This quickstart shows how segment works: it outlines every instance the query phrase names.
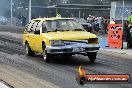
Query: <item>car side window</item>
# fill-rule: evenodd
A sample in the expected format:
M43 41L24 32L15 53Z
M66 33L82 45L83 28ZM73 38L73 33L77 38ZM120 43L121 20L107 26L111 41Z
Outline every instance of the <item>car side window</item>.
M34 21L31 21L28 25L26 29L27 32L31 32L31 28L34 23Z
M46 33L47 31L47 29L45 23L43 21L42 26L42 33Z
M30 30L31 33L34 33L34 31L36 28L37 22L34 22L31 27Z
M36 27L34 33L35 34L40 34L40 29L42 26L42 25L41 21L37 21L36 23Z
M36 32L38 29L39 31L42 26L41 20L40 22L39 20L36 28Z

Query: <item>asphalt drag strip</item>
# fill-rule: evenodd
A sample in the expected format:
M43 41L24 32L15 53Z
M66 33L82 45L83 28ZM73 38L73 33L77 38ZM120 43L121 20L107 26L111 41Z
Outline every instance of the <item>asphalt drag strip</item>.
M19 83L21 87L18 88L34 88L38 85L41 85L36 88L38 88L47 88L41 86L46 86L47 82L49 87L50 88L59 88L57 87L64 88L132 88L132 84L89 84L82 86L78 85L76 81L77 69L80 65L85 68L88 74L128 74L132 75L132 69L131 71L132 63L132 59L129 59L127 58L109 55L107 55L99 53L98 54L96 61L94 64L89 63L89 60L87 56L77 55L76 55L72 57L53 57L51 63L45 63L41 56L42 55L36 55L33 57L26 56L24 53L24 48L21 43L21 38L12 37L4 35L0 40L0 69L0 79L5 79L5 81L12 85L12 83L14 87L19 85L12 82L10 83L11 80L7 79L7 75L9 77L13 77L12 80L15 76L15 80L14 81ZM4 47L3 50L2 52L2 47ZM7 74L4 76L5 72ZM25 84L26 82L26 86Z
M0 79L0 88L15 88L6 82Z

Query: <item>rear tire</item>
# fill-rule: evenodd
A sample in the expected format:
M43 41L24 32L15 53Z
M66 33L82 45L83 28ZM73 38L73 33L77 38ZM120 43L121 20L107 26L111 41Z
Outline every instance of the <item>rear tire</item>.
M94 63L97 55L97 52L89 52L88 55L88 57L91 63Z
M36 53L32 51L28 43L25 44L26 55L29 56L34 56L35 54Z

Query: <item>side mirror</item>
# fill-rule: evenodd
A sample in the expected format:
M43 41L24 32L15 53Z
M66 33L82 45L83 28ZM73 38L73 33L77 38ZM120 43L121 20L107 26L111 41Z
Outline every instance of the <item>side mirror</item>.
M39 34L40 36L40 30L36 30L38 31L34 31L34 34Z

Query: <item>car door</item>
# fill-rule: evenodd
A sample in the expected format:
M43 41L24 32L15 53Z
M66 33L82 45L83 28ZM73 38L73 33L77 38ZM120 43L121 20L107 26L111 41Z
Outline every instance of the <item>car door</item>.
M35 50L35 52L41 53L42 51L42 40L41 31L40 31L42 28L42 22L38 20L37 22L36 20L36 27L34 33L34 37L33 41Z
M23 35L24 43L26 40L29 45L31 49L32 46L32 41L33 31L33 27L34 21L33 21L29 22L29 23L26 28Z
M28 33L27 38L28 43L32 51L33 50L34 51L33 39L34 35L34 29L35 21L32 21L28 29Z

